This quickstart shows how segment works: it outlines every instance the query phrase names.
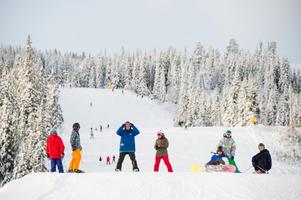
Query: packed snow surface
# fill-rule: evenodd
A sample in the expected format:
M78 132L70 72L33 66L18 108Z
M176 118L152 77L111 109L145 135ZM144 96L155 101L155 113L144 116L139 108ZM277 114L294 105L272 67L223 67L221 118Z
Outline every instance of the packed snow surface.
M59 133L63 139L66 147L65 156L63 160L64 168L67 170L71 155L69 140L73 122L79 122L81 126L80 134L83 148L80 168L87 173L81 174L34 173L9 183L0 190L0 200L6 200L21 199L25 200L44 199L138 199L255 199L301 199L301 173L300 166L286 164L279 161L272 153L280 146L274 132L280 128L274 127L242 127L231 128L237 147L235 159L239 168L243 173L238 174L224 173L191 173L190 164L205 164L211 157L211 151L215 151L217 144L228 127L202 127L186 129L173 126L173 118L175 107L171 104L160 104L147 98L138 97L133 93L119 90L93 89L72 88L61 90L61 103L65 120L64 126ZM106 165L106 157L115 155L118 160L119 138L115 133L118 127L127 120L135 124L141 133L136 137L136 157L141 171L137 173L131 172L131 164L128 156L124 161L122 172L114 172L116 164ZM162 161L159 173L154 173L153 169L155 152L154 145L157 130L162 130L169 140L170 146L168 150L171 163L174 169L174 173L168 173ZM257 175L250 169L252 156L257 153L257 144L262 141L270 151L273 159L273 167L269 175ZM91 128L93 127L94 139L90 139ZM100 124L104 130L100 132ZM98 161L101 155L102 161Z

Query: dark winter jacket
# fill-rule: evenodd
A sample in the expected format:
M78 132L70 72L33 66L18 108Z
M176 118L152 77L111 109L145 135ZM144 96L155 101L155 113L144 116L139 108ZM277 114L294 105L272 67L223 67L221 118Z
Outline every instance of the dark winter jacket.
M62 158L63 152L64 154L65 147L63 143L61 138L55 133L53 133L48 137L46 147L46 153L49 154L49 158L51 159L55 159Z
M73 130L70 138L70 141L72 149L73 150L79 149L82 150L82 147L80 141L80 137L79 133Z
M219 164L225 165L225 163L223 159L221 158L227 157L223 154L219 155L220 154L214 154L211 158L211 160L206 164L209 165L221 165Z
M156 157L161 157L167 155L168 155L168 153L167 149L169 145L168 139L164 136L161 137L163 138L158 138L155 143L155 146L154 146L157 151L156 153Z
M117 135L121 136L120 145L120 152L135 152L135 136L136 136L140 133L138 129L132 124L131 129L129 130L125 130L125 126L123 125L116 131Z
M254 156L253 155L252 162L253 166L257 172L259 170L262 171L267 171L271 169L272 165L272 160L269 151L266 149L263 150Z

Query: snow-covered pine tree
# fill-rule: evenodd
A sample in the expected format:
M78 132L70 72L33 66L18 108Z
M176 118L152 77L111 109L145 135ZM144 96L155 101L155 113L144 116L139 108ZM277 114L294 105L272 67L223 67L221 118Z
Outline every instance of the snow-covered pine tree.
M48 130L54 127L60 128L64 120L63 117L62 110L59 103L59 86L55 81L55 74L53 73L51 73L48 78L47 84L48 82L47 89L48 93L47 95L46 110L45 108L46 114L46 119L45 117L46 125L46 130Z
M300 94L296 93L293 93L293 97L294 97L292 101L293 101L292 104L293 102L292 123L293 127L301 127L301 94L299 93Z
M93 58L92 57L89 61L90 71L89 84L89 88L95 88L97 87L96 76L97 76L96 73L96 66Z
M165 53L161 52L156 65L155 74L155 76L153 92L154 97L160 101L160 102L164 102L166 97L167 89L167 84L166 86L168 70L170 66L170 62L168 57Z
M140 52L136 52L135 57L133 61L132 73L130 74L132 74L131 87L138 95L139 93L138 88L140 83L139 83L138 79L139 75L140 63Z
M32 166L32 170L35 172L43 172L47 171L45 160L46 156L45 147L46 147L47 133L44 118L45 120L44 113L45 111L42 106L39 108L38 115L39 117L36 123L36 126L34 130L29 136L29 141L31 141L31 145L30 146L32 154L31 155L31 160L30 162Z
M266 114L264 120L265 120L265 124L269 126L274 125L276 121L277 113L277 104L279 96L278 91L276 85L277 84L273 84L273 85L268 94L266 105Z
M232 82L229 80L230 84L224 89L224 102L223 106L224 110L223 117L223 124L227 126L236 126L239 122L239 114L238 116L239 110L239 106L243 106L238 104L238 96L240 89L241 82L240 71L240 66L237 65L235 69L235 73L234 78Z
M16 156L17 142L16 137L17 133L17 129L18 109L14 97L14 88L11 81L10 75L6 66L4 66L3 69L1 81L1 89L2 105L1 110L2 110L0 118L0 184L5 184L11 180L14 167L14 161Z
M180 93L181 79L181 74L182 70L181 70L183 59L180 55L176 55L171 62L170 70L169 73L170 85L170 89L168 89L167 100L168 100L174 103L178 103L179 93Z
M106 87L105 86L105 82L106 66L106 58L104 56L100 55L99 54L96 58L95 64L96 66L96 83L97 87L102 88Z
M238 95L237 100L238 118L238 123L243 126L246 126L248 122L250 119L250 117L248 113L249 107L248 109L248 104L252 102L249 102L248 99L248 93L247 95L248 87L248 81L245 77L241 83L241 84Z
M186 123L190 126L198 126L196 125L206 126L203 124L206 124L206 101L204 93L203 78L203 76L199 76L201 77L198 77L194 85L193 83L193 88L189 91L191 92L189 101L188 106L188 117Z
M178 126L182 126L186 124L189 116L188 110L189 102L188 86L189 84L189 69L190 61L192 60L186 60L186 61L182 69L181 83L179 97L176 113L175 118L175 125Z
M279 80L279 90L280 96L278 104L278 110L277 114L276 125L283 126L288 126L290 122L289 123L290 115L290 98L289 100L290 94L289 95L290 89L290 77L289 64L287 59L285 57L282 62L280 66L280 70L279 75L280 73Z
M18 154L15 163L13 178L19 178L31 172L32 168L31 157L32 152L31 150L33 145L31 139L30 135L34 133L36 126L38 118L38 112L43 96L41 85L39 77L38 69L40 68L37 64L37 58L35 53L31 45L31 41L30 36L28 36L27 43L25 50L20 60L21 61L19 70L22 70L17 74L20 74L19 83L19 88L22 88L19 95L20 95L19 108L20 106L20 117L18 130L21 132L17 140L21 142L18 146ZM38 135L35 136L38 137Z
M150 92L147 86L147 57L143 56L140 60L138 73L138 77L134 78L137 80L137 93L143 96L147 96L151 93Z
M211 96L212 106L212 114L211 116L213 125L216 126L220 126L222 125L221 116L222 111L221 100L221 96L219 87L216 87L213 91Z

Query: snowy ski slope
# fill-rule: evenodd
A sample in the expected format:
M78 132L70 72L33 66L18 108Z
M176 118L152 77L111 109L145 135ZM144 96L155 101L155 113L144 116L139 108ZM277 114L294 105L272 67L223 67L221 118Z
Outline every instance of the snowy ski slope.
M67 168L71 154L69 139L73 122L78 121L81 125L81 137L83 149L82 154L82 162L80 168L88 173L82 174L60 174L42 173L32 174L18 180L13 181L0 190L0 199L29 199L140 199L238 199L301 199L301 167L288 165L273 159L273 167L269 175L258 175L252 174L252 170L240 174L218 173L190 173L190 165L196 163L205 164L210 158L210 152L214 150L226 127L199 128L191 128L187 130L173 127L173 119L174 106L170 104L161 105L145 97L141 98L128 91L123 94L120 90L110 91L112 90L72 88L62 90L60 99L65 119L65 124L60 133L66 145L66 155L63 161L65 170ZM257 151L258 142L264 142L273 155L273 151L279 147L274 133L278 127L269 128L265 127L248 127L246 128L231 128L237 144L236 161L241 171L247 170L251 164L250 159ZM123 167L123 172L119 173L114 172L115 164L106 166L104 159L108 155L115 155L118 159L119 137L115 133L117 128L126 120L132 121L141 132L136 139L136 156L141 172L135 173L131 172L130 158L126 157ZM167 173L162 161L160 168L161 173L153 173L153 168L155 151L153 147L157 130L163 130L170 142L169 154L170 160L175 172L171 174ZM90 127L94 129L94 139L90 139ZM100 123L103 127L103 132L99 132ZM102 163L98 161L100 155L103 159ZM105 127L109 122L110 128Z

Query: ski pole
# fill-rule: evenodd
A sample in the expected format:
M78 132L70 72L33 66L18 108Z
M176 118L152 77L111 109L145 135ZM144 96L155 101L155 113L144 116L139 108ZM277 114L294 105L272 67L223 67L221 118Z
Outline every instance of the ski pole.
M257 167L261 170L267 174L268 174L268 171L267 171L263 169L259 166L257 164L256 168Z

